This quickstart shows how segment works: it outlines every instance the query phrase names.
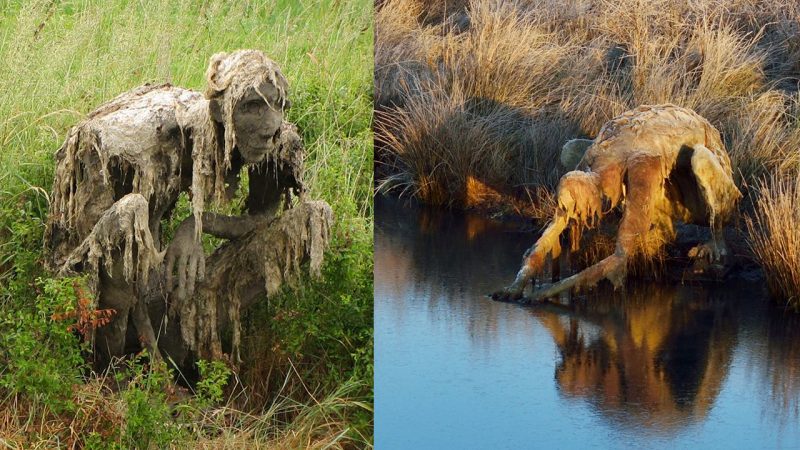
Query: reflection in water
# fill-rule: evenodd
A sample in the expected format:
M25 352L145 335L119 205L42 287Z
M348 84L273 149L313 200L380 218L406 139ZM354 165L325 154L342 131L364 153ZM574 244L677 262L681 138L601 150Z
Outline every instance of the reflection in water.
M535 239L535 229L517 224L504 224L469 215L408 206L380 197L376 202L375 271L375 392L376 448L482 448L575 447L590 442L603 446L625 444L667 448L714 445L720 447L800 447L800 315L786 314L765 299L765 290L759 284L683 285L630 284L623 294L604 288L570 302L527 307L491 302L484 295L509 281L519 264L520 255Z
M748 335L758 342L757 353L753 354L748 362L752 367L760 368L760 377L765 381L755 386L765 398L769 398L775 408L766 409L773 415L773 419L783 424L800 421L800 315L782 311L778 308L772 308L767 312L766 317L758 317L758 312L751 315L748 325L755 329Z
M459 317L471 317L466 325L475 344L489 348L497 344L499 327L518 327L531 322L522 316L508 316L493 308L485 309L485 303L466 299L467 293L490 292L493 280L487 279L486 273L518 264L526 245L525 239L531 235L531 230L484 219L475 215L450 214L440 209L427 207L411 208L400 208L393 200L376 201L375 281L387 298L397 299L407 297L425 298L428 302L428 310L437 314L446 314L450 320L457 321ZM384 305L392 309L397 321L405 317L402 302L394 302ZM524 237L505 240L496 238L507 234ZM387 239L389 235L403 238L397 240ZM497 324L501 316L503 325Z
M607 417L622 426L635 427L645 426L663 433L704 418L715 400L729 367L737 337L730 302L712 298L705 289L639 285L628 287L627 295L593 296L573 308L537 307L532 312L554 339L562 360L555 370L559 391L568 397L585 398Z

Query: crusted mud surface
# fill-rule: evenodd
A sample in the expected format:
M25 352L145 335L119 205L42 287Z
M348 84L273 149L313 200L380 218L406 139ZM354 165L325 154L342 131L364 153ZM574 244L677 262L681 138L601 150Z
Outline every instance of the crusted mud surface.
M134 336L156 356L164 351L180 364L191 354L202 357L223 357L220 335L227 328L232 334L232 352L238 355L240 310L265 295L272 295L286 282L297 276L304 262L309 262L310 272L318 276L334 215L325 202L306 200L302 180L304 149L294 126L282 119L288 104L288 84L277 65L259 51L243 50L212 56L206 75L208 88L204 94L168 85L146 85L124 93L100 107L71 129L56 156L57 165L45 242L51 268L61 275L79 273L87 275L99 308L112 308L117 312L112 323L97 330L95 341L97 362L101 367L124 352L130 324ZM189 193L193 214L179 225L172 240L166 243L162 228L171 216L181 192ZM230 203L245 170L249 181L243 214L230 216L213 212L214 207ZM205 233L228 240L210 255L203 253L200 236Z

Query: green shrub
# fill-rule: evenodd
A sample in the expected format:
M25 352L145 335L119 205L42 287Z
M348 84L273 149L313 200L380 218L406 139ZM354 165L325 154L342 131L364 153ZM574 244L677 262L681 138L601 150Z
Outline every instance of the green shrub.
M82 280L73 278L40 279L35 282L35 289L40 292L30 306L3 311L0 315L0 360L5 369L0 374L0 386L12 395L20 394L41 402L56 412L72 409L72 387L81 381L81 372L85 365L81 351L86 348L70 328L74 320L56 320L57 314L74 309L76 287Z
M196 386L196 400L202 405L208 405L220 403L223 399L224 389L232 373L224 362L216 360L212 361L201 360L197 362L200 375L200 379Z
M145 350L127 362L127 371L117 375L118 380L129 379L127 387L122 396L126 406L126 410L122 441L126 448L153 449L167 448L166 447L180 438L181 431L173 420L171 414L171 409L167 402L167 393L172 381L172 376L163 362L149 364L145 363L149 358Z
M245 443L279 442L285 434L300 443L305 436L291 431L291 422L314 403L299 390L284 393L287 406L278 419L261 418L259 412L274 402L276 391L249 404L226 404L226 408L246 408L241 417L258 422L258 433L226 429L226 423L213 424L194 400L185 403L197 413L169 421L169 403L152 379L152 371L126 373L133 380L126 390L108 394L102 375L92 374L80 358L79 339L67 330L74 322L47 320L55 312L67 314L70 281L44 291L49 275L42 267L42 237L54 167L53 153L62 143L70 127L101 103L140 84L168 82L197 90L205 88L204 72L211 54L243 48L259 48L276 60L289 80L292 105L287 118L298 125L308 152L305 178L310 188L309 197L329 202L337 215L336 246L329 253L325 276L356 276L350 281L318 283L303 287L296 301L308 308L318 296L310 286L327 289L321 315L312 325L296 324L280 336L296 341L289 344L325 370L318 375L304 362L298 368L316 388L324 378L324 389L315 390L316 398L333 398L339 391L335 381L354 376L364 377L347 385L358 386L357 402L342 402L347 410L363 410L358 404L371 390L371 328L372 144L372 16L369 2L259 0L251 2L142 0L137 2L84 0L62 2L9 2L0 14L0 56L10 63L0 67L0 79L9 87L0 98L0 293L0 396L23 395L22 408L32 416L20 419L26 427L5 419L0 435L21 435L19 448L40 443L29 436L53 436L60 444L74 438L88 448L103 448L102 441L121 448L166 445L170 433L187 440L172 445L192 448L203 433L187 438L182 430L218 426L227 433L241 434ZM57 398L69 403L70 386L81 382L82 371L88 382L71 395L85 429L72 429L76 418L67 413L55 418L38 408L34 413L26 399ZM197 396L208 402L222 401L223 371L213 363L201 379ZM305 342L301 330L333 324L349 311L354 327L318 331ZM289 364L271 366L275 361L246 360L241 371L266 363L278 379L292 374ZM332 436L369 422L334 422ZM174 212L178 219L189 214L185 195ZM294 294L287 293L275 302L292 304ZM124 425L114 408L125 403ZM355 234L356 247L347 248L348 234ZM333 268L354 260L358 268ZM163 224L168 235L177 222ZM11 410L0 400L0 414ZM12 370L10 363L24 366L24 371ZM203 421L197 427L186 422L193 420ZM252 342L262 336L242 336ZM110 417L97 417L111 408ZM206 238L207 249L216 243ZM88 400L85 390L94 390Z

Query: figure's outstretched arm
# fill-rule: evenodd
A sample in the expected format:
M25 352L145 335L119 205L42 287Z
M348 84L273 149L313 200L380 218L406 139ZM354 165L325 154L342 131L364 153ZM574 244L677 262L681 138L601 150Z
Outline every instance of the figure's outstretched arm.
M538 274L542 272L547 256L550 255L553 260L557 259L560 254L560 235L567 228L568 220L566 214L559 210L546 228L542 235L530 249L524 254L522 265L515 278L514 282L502 290L492 294L492 298L496 300L517 300L521 298L526 285Z
M299 193L302 187L292 167L276 168L275 163L265 163L266 168L252 166L249 170L249 193L246 203L248 213L237 216L231 216L218 213L204 211L201 216L203 232L219 238L231 240L242 238L257 228L274 220L284 201L287 203L291 192ZM179 226L172 241L169 245L166 254L166 283L171 292L174 288L175 296L179 299L193 295L195 284L205 278L205 255L195 232L195 216L189 216ZM173 283L173 273L177 273L177 284Z
M655 156L637 155L628 160L627 177L628 181L625 211L619 228L615 253L582 271L572 276L532 292L532 299L539 300L554 296L573 288L584 288L594 286L604 278L609 280L617 288L621 287L625 281L628 258L636 253L640 245L646 245L647 234L652 223L655 205L663 189L664 178L661 159Z
M253 230L258 223L265 218L262 216L254 216L250 215L232 216L210 212L203 212L202 216L203 232L224 239L236 239L241 237ZM188 220L193 228L194 219L191 215L184 223Z
M242 237L254 229L259 223L272 218L283 208L288 210L292 195L302 197L305 187L302 180L303 154L304 150L299 135L295 132L293 124L285 123L281 139L280 150L275 158L247 167L248 183L248 193L244 203L247 214L232 216L208 212L202 213L203 232L225 239L234 239ZM234 179L238 180L238 171L242 169L237 167Z
M553 260L557 260L561 253L560 236L570 224L577 235L572 237L577 241L580 229L594 227L602 214L602 197L597 173L592 172L572 171L563 176L557 189L557 199L558 205L555 215L533 247L528 250L523 258L523 263L513 283L501 291L491 294L495 300L516 300L522 297L523 290L529 281L542 272L548 256Z
M255 170L250 170L249 194L245 204L249 213L236 216L231 216L218 213L203 211L202 216L202 231L219 238L228 239L237 239L249 233L259 224L274 218L283 205L290 194L290 190L296 190L300 188L300 184L290 175L282 171L266 170L262 173ZM194 217L190 216L180 226L194 230Z

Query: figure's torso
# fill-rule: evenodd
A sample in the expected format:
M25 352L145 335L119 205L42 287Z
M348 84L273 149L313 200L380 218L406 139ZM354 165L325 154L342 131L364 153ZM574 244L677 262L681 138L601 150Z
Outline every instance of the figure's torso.
M710 150L724 172L732 174L730 159L725 150L719 132L705 119L693 111L673 105L642 106L626 112L605 124L579 165L579 169L600 173L602 192L616 204L624 195L625 173L636 157L649 156L658 158L661 162L661 180L651 180L655 182L677 179L687 181L679 186L666 182L667 189L665 195L676 201L656 201L656 207L663 214L686 222L697 223L707 223L709 212L697 190L697 180L687 156L691 158L692 149L702 146ZM686 205L683 200L695 200Z
M583 162L589 167L594 168L616 161L624 161L633 153L653 155L663 159L667 174L675 163L682 146L692 147L702 145L712 150L720 159L721 164L730 170L730 160L723 147L719 133L708 121L693 111L688 109L669 104L664 105L642 106L626 112L606 123L596 138L594 143L587 151Z
M138 193L148 199L151 231L156 241L160 240L160 221L174 205L180 193L188 188L192 178L191 131L182 119L189 108L202 108L208 104L201 93L168 85L151 86L145 85L122 94L97 108L71 130L66 142L56 155L57 165L54 198L68 206L60 213L69 215L72 223L64 247L55 253L68 252L86 237L105 211L121 198L130 193Z

